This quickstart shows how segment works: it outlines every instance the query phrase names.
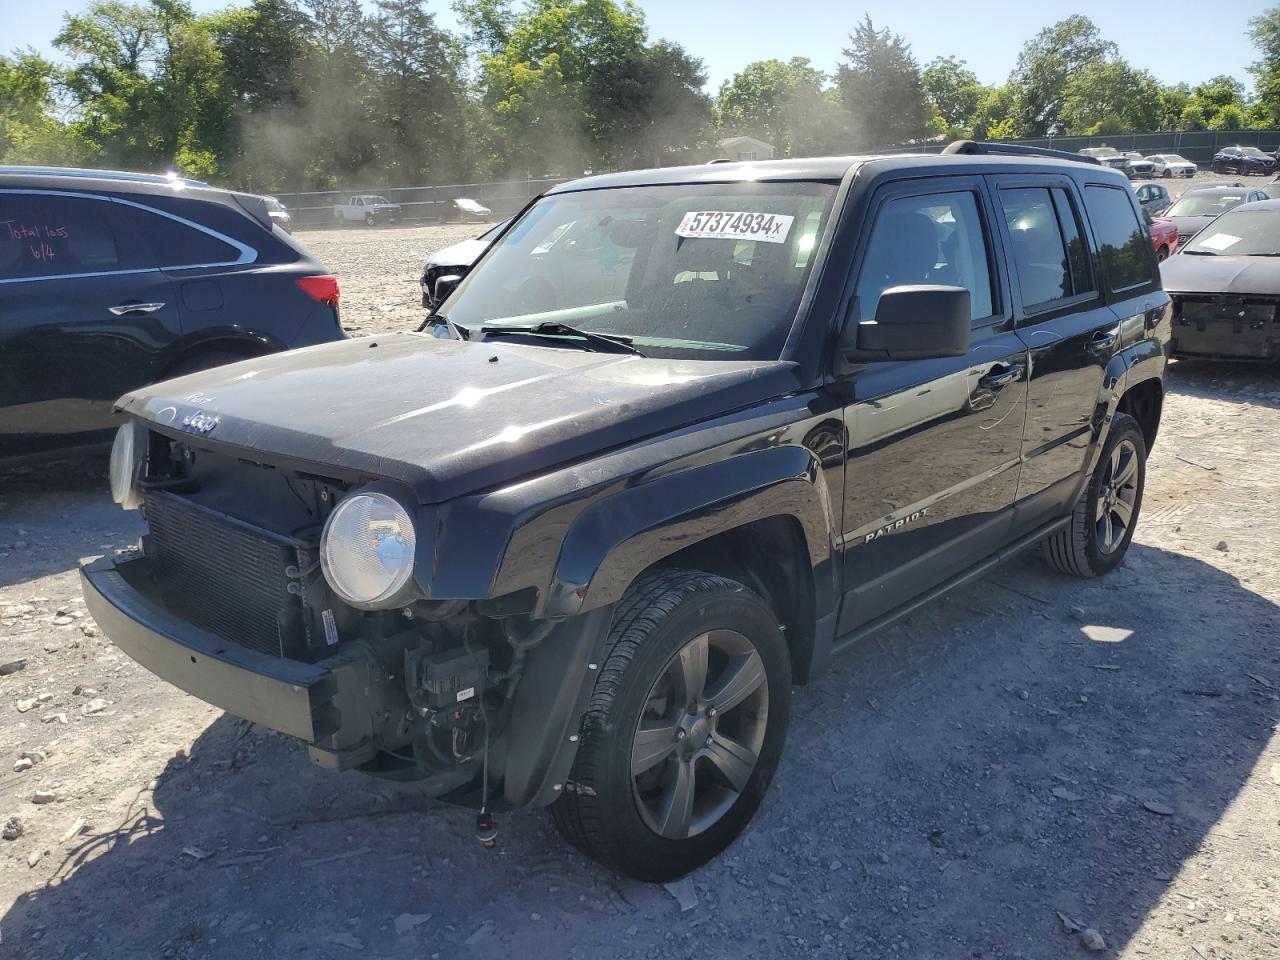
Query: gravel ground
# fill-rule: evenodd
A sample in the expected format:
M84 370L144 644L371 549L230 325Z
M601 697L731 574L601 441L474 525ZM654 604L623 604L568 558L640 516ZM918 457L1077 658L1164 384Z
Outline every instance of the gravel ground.
M839 660L834 673L798 693L786 756L759 817L727 854L672 891L622 880L568 850L540 811L504 812L495 851L474 842L472 813L440 807L412 787L311 769L301 747L209 707L154 678L111 645L83 613L75 561L135 540L140 522L109 504L101 459L27 470L0 479L0 662L25 659L25 667L0 678L0 824L15 817L0 843L0 958L419 958L596 957L1059 958L1096 952L1104 957L1269 960L1280 955L1280 568L1280 374L1268 369L1182 362L1173 365L1162 433L1151 458L1143 519L1126 564L1102 582L1060 578L1029 558L947 597ZM421 318L414 282L425 254L474 230L454 227L316 232L302 238L341 275L345 320L363 332L403 328Z

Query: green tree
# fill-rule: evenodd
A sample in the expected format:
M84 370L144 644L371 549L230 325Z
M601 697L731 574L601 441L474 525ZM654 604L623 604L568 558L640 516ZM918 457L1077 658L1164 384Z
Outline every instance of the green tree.
M77 139L68 127L54 116L55 108L54 89L59 80L59 71L49 61L32 51L16 51L12 58L0 54L0 161L9 163L50 164L73 164L88 160L91 153L87 145Z
M619 4L609 0L532 0L509 24L506 43L494 54L482 54L480 85L483 106L494 114L491 171L523 174L566 173L654 162L654 154L671 153L692 145L706 128L711 108L700 90L705 78L701 64L674 44L649 45L642 12L630 2Z
M1074 74L1093 64L1108 62L1117 56L1116 44L1102 38L1099 30L1089 18L1075 14L1043 29L1023 47L1009 82L1017 98L1020 123L1031 136L1044 136L1060 124L1067 83Z
M974 138L981 140L1003 140L1016 138L1025 133L1020 124L1018 99L1014 91L1007 85L1003 85L986 89L969 122Z
M940 118L949 130L962 133L970 128L971 121L987 91L979 82L975 73L967 68L965 61L952 56L936 58L924 67L921 73L921 79L925 92Z
M1248 68L1253 76L1260 124L1280 126L1280 6L1274 6L1249 20L1248 34L1259 51L1259 59Z
M395 182L410 183L458 179L470 172L471 161L465 126L458 123L464 112L463 51L454 37L437 27L434 17L426 11L421 0L377 0L377 10L371 28L371 65L374 72L373 94L379 130L378 145L383 176Z
M1160 107L1158 126L1160 130L1176 130L1181 129L1182 115L1190 100L1190 86L1185 83L1177 83L1162 88L1159 95Z
M1206 129L1238 129L1246 126L1248 105L1243 84L1231 76L1219 75L1192 88L1181 118L1180 127L1187 130Z
M851 139L858 149L901 144L920 139L927 134L931 113L921 80L920 70L905 40L887 29L877 30L867 15L850 36L850 46L843 51L846 60L838 66L836 80L842 103L851 116Z
M72 60L65 86L77 118L72 128L76 134L115 163L142 168L172 166L201 176L217 171L217 156L225 145L226 125L218 90L222 72L220 57L205 22L195 17L185 0L151 0L147 5L98 0L80 14L67 16L54 44Z
M796 57L785 63L775 59L750 63L720 87L717 109L722 135L752 135L774 145L780 156L801 156L818 154L841 148L847 138L847 116L829 89L827 75L812 66L808 59Z
M1071 134L1102 134L1157 129L1161 116L1161 87L1149 72L1131 67L1121 59L1108 61L1097 61L1086 65L1071 75L1064 87L1060 118Z

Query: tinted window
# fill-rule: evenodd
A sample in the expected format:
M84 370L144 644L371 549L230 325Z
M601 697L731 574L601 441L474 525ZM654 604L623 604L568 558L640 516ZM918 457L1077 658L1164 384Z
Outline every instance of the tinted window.
M939 284L965 287L971 293L971 315L975 321L993 314L988 248L975 196L970 191L896 198L884 204L877 217L857 287L859 319L873 320L881 292L896 285Z
M1008 228L1024 307L1032 308L1094 290L1084 246L1073 205L1064 190L1046 188L1001 189L1000 196Z
M1153 281L1154 257L1151 244L1126 193L1119 189L1089 185L1085 191L1086 205L1098 244L1103 271L1112 290L1118 290Z
M105 272L121 268L119 244L110 219L109 204L105 201L49 195L0 193L0 278L49 276Z
M200 230L158 213L151 213L135 207L126 207L126 215L150 246L152 265L166 267L192 266L235 262L241 256L236 248Z

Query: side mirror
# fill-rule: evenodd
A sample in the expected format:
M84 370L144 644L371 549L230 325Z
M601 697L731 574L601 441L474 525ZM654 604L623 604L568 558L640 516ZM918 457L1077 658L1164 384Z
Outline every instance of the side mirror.
M945 285L909 285L889 288L880 295L874 320L846 324L841 343L842 351L851 362L923 359L964 356L969 352L971 335L971 297L967 288Z
M437 305L442 304L459 284L462 278L460 275L452 274L439 276L435 281L433 289L433 295Z

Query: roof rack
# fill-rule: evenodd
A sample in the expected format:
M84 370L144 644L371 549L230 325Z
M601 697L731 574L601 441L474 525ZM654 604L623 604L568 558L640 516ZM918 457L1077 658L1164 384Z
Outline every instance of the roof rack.
M209 187L206 182L168 174L152 174L100 169L44 166L0 166L0 174L15 174L22 175L72 177L183 185L191 187Z
M995 142L967 140L958 140L950 143L941 151L945 155L988 155L992 154L1018 156L1034 156L1101 165L1101 161L1095 157L1053 149Z

